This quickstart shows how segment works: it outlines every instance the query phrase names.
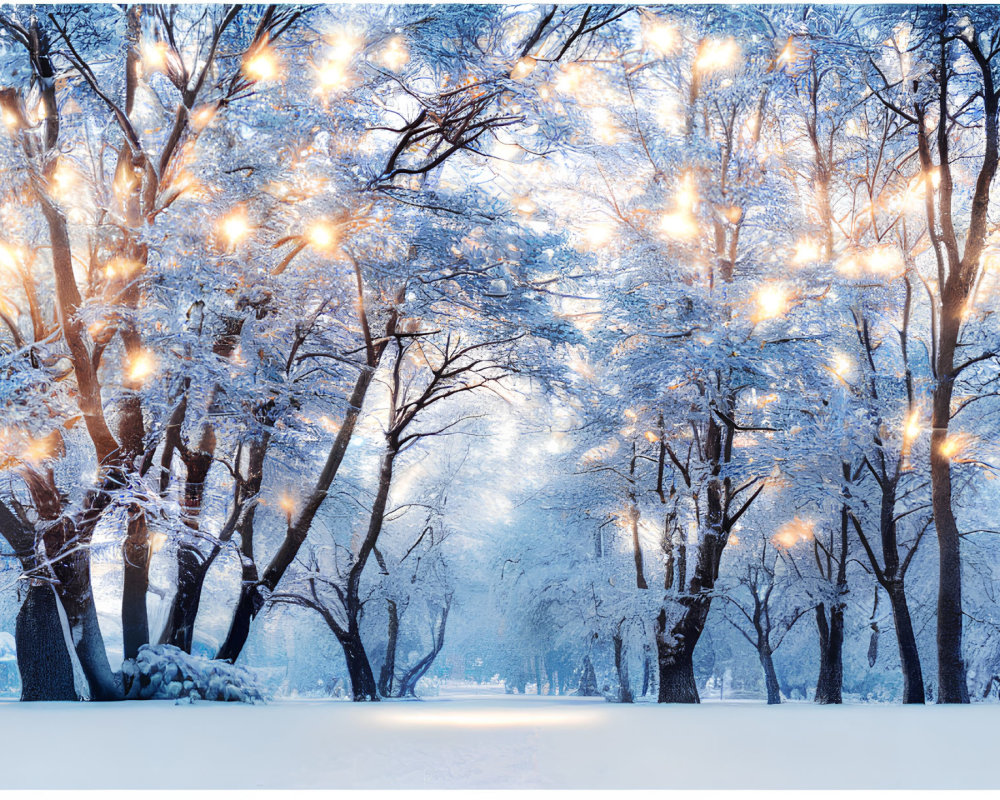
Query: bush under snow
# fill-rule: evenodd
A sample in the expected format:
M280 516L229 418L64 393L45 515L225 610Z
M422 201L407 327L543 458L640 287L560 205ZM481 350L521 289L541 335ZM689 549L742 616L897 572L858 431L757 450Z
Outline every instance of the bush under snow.
M172 645L143 645L134 661L126 661L122 671L128 697L138 699L179 699L245 702L254 703L264 699L255 676L250 670L221 661L191 655Z

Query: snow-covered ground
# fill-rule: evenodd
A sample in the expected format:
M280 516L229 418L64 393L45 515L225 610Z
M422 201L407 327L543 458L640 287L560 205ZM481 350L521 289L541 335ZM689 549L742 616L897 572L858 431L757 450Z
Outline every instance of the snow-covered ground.
M275 702L256 706L214 703L1 704L0 786L4 788L633 788L992 788L1000 786L995 757L1000 706L952 707L847 706L818 708L805 703L771 707L742 703L682 707L639 704L629 707L581 698L458 694L453 691L423 702L389 702L367 705L330 701Z

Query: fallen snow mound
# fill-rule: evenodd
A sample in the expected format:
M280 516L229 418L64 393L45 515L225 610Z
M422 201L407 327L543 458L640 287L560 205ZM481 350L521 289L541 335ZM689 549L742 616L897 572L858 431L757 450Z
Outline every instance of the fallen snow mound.
M263 701L264 697L255 675L248 669L201 656L193 656L172 645L144 645L140 649L136 659L123 664L122 674L128 696L137 699L181 699L244 702L251 703Z

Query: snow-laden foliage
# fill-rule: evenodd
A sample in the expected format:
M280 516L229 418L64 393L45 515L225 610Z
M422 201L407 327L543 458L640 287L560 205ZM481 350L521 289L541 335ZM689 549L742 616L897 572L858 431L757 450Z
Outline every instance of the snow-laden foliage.
M257 679L251 670L209 658L191 655L171 645L142 645L136 658L123 664L122 675L126 685L126 696L137 699L178 699L252 703L262 702L264 698Z

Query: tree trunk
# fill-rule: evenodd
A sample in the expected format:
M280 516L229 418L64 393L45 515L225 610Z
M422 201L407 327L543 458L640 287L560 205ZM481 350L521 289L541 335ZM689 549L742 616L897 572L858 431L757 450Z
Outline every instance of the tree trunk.
M892 609L900 658L903 683L903 704L924 704L925 698L922 671L910 614L902 584L896 584L888 592Z
M451 599L449 596L442 610L437 632L430 652L407 672L400 681L399 696L415 696L415 688L419 681L428 671L443 647L447 620L450 608ZM538 662L536 658L536 680L540 680ZM537 693L541 693L539 685ZM522 685L522 695L525 689Z
M245 645L251 624L264 604L264 592L273 592L298 553L339 469L351 439L378 361L374 365L362 370L355 383L344 418L316 484L297 517L288 528L284 539L259 580L252 583L244 583L227 637L216 657L234 664ZM381 347L376 351L380 359L382 351Z
M681 608L681 618L668 630L666 610L662 608L657 618L655 632L659 683L658 703L700 703L693 668L693 653L708 614L710 598L688 596L677 601Z
M616 671L619 683L618 702L625 703L632 703L634 700L631 689L628 668L627 659L622 638L619 634L613 637L614 656Z
M399 618L397 606L393 600L387 600L388 612L388 631L386 653L380 672L378 687L379 694L383 697L392 697L395 674L395 662L398 638Z
M815 702L821 704L842 704L843 664L842 653L844 637L844 611L842 606L836 604L830 611L828 620L825 605L821 603L815 609L820 642L820 666L816 689Z
M781 704L781 694L771 652L765 646L758 650L759 659L764 672L767 695L767 705Z
M149 643L149 633L147 605L149 553L148 529L145 514L139 509L134 509L129 519L126 539L123 548L123 591L121 612L124 653L124 659L135 659L141 646Z
M949 458L944 451L951 411L952 379L952 357L945 359L942 354L938 364L947 367L934 393L933 429L931 439L931 470L933 515L939 548L939 576L937 617L938 703L968 703L969 699L962 650L962 631L963 627L960 544L959 533L952 506L952 484ZM952 354L957 336L958 321L949 322L949 314L958 317L958 311L945 304L942 314L942 349L949 347Z
M599 695L596 678L596 674L590 657L587 654L584 658L581 676L577 691L577 696L593 697Z
M344 653L346 663L354 701L378 701L379 697L372 669L356 626L352 625L351 630L338 637Z
M16 619L15 636L17 662L22 684L21 701L74 701L78 699L74 683L73 666L67 647L62 621L57 607L58 601L52 588L47 584L31 583Z
M178 574L177 590L172 601L166 626L160 638L160 643L175 646L190 654L193 644L193 634L205 576L207 570L203 557L197 548L187 544L180 544L177 552Z

